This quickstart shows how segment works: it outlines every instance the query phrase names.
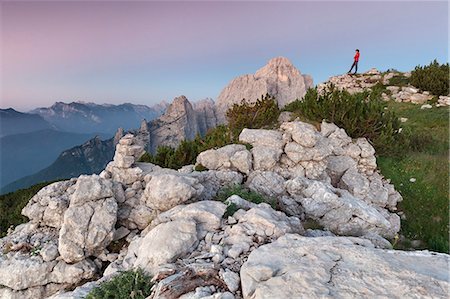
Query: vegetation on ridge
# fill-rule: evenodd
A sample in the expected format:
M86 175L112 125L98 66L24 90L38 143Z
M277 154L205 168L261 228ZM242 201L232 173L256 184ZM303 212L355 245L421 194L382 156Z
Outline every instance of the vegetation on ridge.
M263 203L267 203L272 206L273 209L276 209L277 204L276 203L276 199L272 198L269 198L249 189L242 185L236 183L236 185L225 187L219 190L218 195L217 193L216 199L224 203L229 197L233 195L237 195L242 198L250 202L257 204ZM233 203L230 203L227 207L224 217L232 216L239 208Z
M18 225L27 221L27 217L21 215L21 211L27 204L30 199L40 190L44 187L54 182L54 181L50 182L45 182L37 184L25 189L21 189L14 192L8 193L0 196L0 237L5 236L9 227Z
M399 117L403 117L408 119L402 126L405 132L409 132L409 142L404 148L403 155L391 155L387 153L379 156L377 160L379 168L384 176L390 179L396 189L403 195L403 201L399 203L398 208L405 214L406 218L402 220L400 233L407 238L397 248L409 248L411 240L422 240L418 248L428 249L441 252L449 252L449 138L449 107L434 108L422 110L419 105L408 103L401 103L389 102L388 109L395 112ZM411 182L411 177L416 180Z
M330 89L323 92L318 92L317 88L308 90L302 101L297 100L286 106L285 110L292 112L301 118L310 121L319 123L323 120L333 123L346 130L347 134L353 138L357 138L364 137L370 140L378 153L382 153L391 152L397 149L398 142L403 142L404 135L399 134L400 123L396 115L390 111L385 109L387 103L381 99L381 93L379 88L371 92L367 92L351 94L346 91L341 91L336 89L332 86Z
M274 98L267 95L256 101L256 103L250 103L246 101L239 105L235 103L227 112L228 126L221 125L209 130L204 138L198 135L194 140L183 140L176 149L166 146L159 146L155 155L145 153L139 161L152 163L167 168L178 169L185 165L195 164L197 155L202 152L209 149L222 147L229 144L238 143L239 134L245 128L273 128L277 121L280 111Z
M144 273L140 268L134 271L126 271L121 273L110 280L99 285L99 287L94 288L86 297L86 299L126 299L130 298L135 299L143 299L148 297L151 293L151 288L153 284L150 277Z
M445 95L443 96L449 95L449 78L450 68L448 63L441 65L435 60L426 66L418 66L411 72L411 76L410 81L412 85L424 91L428 91L437 96Z
M240 133L245 128L254 129L267 128L272 130L277 123L278 117L280 113L277 103L274 97L267 94L260 99L259 99L254 103L250 103L243 99L243 102L239 104L235 104L228 110L226 114L228 121L228 125L232 133L233 139L237 142Z

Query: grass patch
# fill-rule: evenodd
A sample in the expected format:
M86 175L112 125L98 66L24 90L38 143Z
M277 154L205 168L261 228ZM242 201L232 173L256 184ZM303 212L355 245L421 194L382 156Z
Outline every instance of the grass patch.
M31 198L40 190L44 187L55 182L44 182L32 186L28 188L18 190L14 192L8 193L0 196L0 237L4 237L6 235L7 231L10 226L16 226L23 223L27 222L28 218L22 215L21 216L21 212Z
M143 299L147 297L151 294L151 288L153 284L150 280L150 277L143 273L142 269L139 269L135 271L127 271L123 272L109 281L103 283L98 287L92 290L86 297L86 299L126 299L130 298L135 299Z
M409 239L418 239L424 241L424 247L438 252L449 252L449 161L448 157L449 143L448 137L449 133L449 108L436 108L421 110L418 104L388 102L388 109L392 110L400 117L405 117L409 120L401 125L409 135L409 146L400 157L384 154L378 158L378 164L381 171L384 176L391 179L396 188L402 195L404 200L397 206L406 214L406 220L402 220L401 233ZM416 182L410 182L410 178L415 178Z

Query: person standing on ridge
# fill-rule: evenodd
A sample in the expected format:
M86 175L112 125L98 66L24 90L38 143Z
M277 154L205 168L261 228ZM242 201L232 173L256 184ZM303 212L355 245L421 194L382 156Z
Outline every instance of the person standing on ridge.
M357 72L359 57L360 56L359 49L354 50L356 51L354 58L354 61L352 65L350 70L346 73L349 74L350 74L354 66L355 68L355 72L352 74L356 74Z

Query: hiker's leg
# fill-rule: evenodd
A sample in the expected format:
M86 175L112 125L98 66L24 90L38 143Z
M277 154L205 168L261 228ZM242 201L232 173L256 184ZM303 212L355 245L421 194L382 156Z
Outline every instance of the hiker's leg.
M359 62L355 61L355 75L357 73L358 67L358 63Z
M354 62L351 67L349 71L347 72L350 73L351 73L352 70L355 65L355 62Z

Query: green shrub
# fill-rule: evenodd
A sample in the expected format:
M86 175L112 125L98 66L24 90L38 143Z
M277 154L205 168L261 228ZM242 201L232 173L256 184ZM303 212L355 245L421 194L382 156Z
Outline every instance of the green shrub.
M389 151L399 151L399 146L404 146L405 143L403 134L399 134L400 122L395 114L385 109L387 103L381 99L382 88L375 88L373 92L367 92L351 94L346 91L339 91L332 86L328 91L319 94L317 89L309 89L304 97L303 101L296 101L286 106L285 110L293 112L307 119L320 123L323 119L345 129L348 135L354 138L364 137L370 140L379 154Z
M32 186L28 188L18 190L14 192L8 193L0 196L0 238L6 235L7 231L10 226L15 226L28 221L27 217L21 215L21 212L31 198L40 190L53 182L44 182Z
M139 269L135 271L129 271L123 272L109 281L103 283L98 287L93 289L86 297L86 299L126 299L130 298L135 299L143 299L149 296L151 293L152 281L151 283L150 277L143 273L142 269Z
M244 99L241 104L235 104L228 110L226 114L231 132L234 139L237 140L240 133L244 128L256 129L261 128L272 128L277 122L280 112L275 99L267 94L255 102L257 103L249 103Z
M221 125L209 130L206 134L204 138L200 138L198 135L194 141L198 143L198 147L199 153L209 149L222 147L226 145L234 143L231 132L228 126L222 125Z
M221 147L232 143L230 130L225 126L221 125L208 131L204 138L201 138L198 134L195 139L190 141L184 140L180 144L176 149L168 146L159 146L155 155L153 155L147 152L141 157L139 161L142 162L152 163L160 166L166 168L178 169L185 165L195 164L197 157L199 153L208 149Z
M203 138L198 134L194 140L188 141L182 141L176 149L166 146L159 146L155 155L146 153L141 157L139 161L152 163L167 168L178 169L185 165L194 164L199 153L209 149L222 147L229 144L235 143L239 143L238 137L243 128L260 128L273 126L277 121L280 112L274 99L267 95L260 100L253 104L245 102L240 105L236 104L228 110L227 116L230 123L229 126L221 125L209 130ZM249 144L245 146L249 149Z
M239 210L239 209L237 205L233 203L230 203L227 207L223 216L223 218L227 219L229 217L235 215L233 214Z
M427 66L417 66L411 74L410 81L412 85L422 90L431 92L433 94L438 96L443 95L449 95L449 63L440 65L436 59Z
M389 80L389 85L398 86L408 86L410 83L410 78L407 77L402 74L397 74L399 75L393 75L395 76L390 79Z
M272 208L276 209L276 200L272 198L269 198L247 188L242 185L236 184L236 185L225 187L220 190L219 191L215 199L224 202L232 195L237 195L246 200L253 203L257 204L262 203L266 203L271 204ZM225 211L224 217L232 216L238 209L237 206L232 203L227 207L226 213Z
M167 168L178 169L185 165L195 164L198 154L209 149L222 147L229 144L235 143L239 143L238 137L243 128L255 128L270 127L276 124L280 111L275 100L271 97L267 95L253 104L245 102L240 105L236 104L228 110L227 116L230 123L229 126L221 125L209 130L203 138L198 134L194 140L188 141L182 141L176 149L166 146L159 146L155 155L146 152L138 161L152 163ZM251 146L246 144L247 149Z
M199 171L204 171L209 170L201 164L199 164L195 166L194 169L196 171L201 172Z

